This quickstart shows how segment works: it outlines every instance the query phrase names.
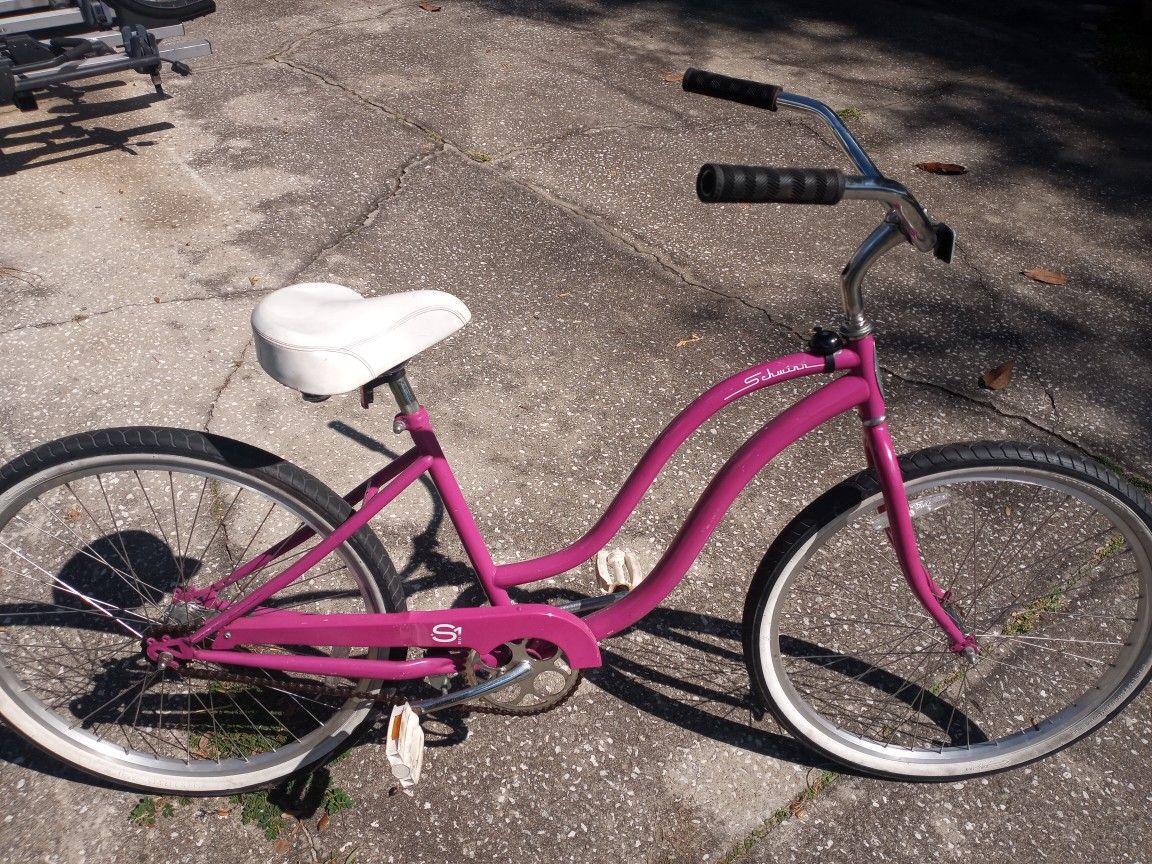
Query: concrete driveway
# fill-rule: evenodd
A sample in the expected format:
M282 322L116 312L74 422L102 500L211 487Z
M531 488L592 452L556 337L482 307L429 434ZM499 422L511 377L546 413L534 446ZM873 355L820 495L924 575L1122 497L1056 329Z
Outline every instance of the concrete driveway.
M311 406L261 373L252 352L247 316L262 294L297 280L336 280L369 294L429 287L453 291L473 310L473 324L411 365L412 383L431 412L498 561L540 554L575 538L593 521L666 419L709 384L757 360L796 349L811 326L837 320L836 274L878 215L874 208L705 207L694 199L692 180L701 161L847 167L824 131L798 115L773 115L685 94L668 76L692 65L783 84L843 111L881 169L904 182L961 236L953 267L902 249L879 266L866 295L878 320L894 433L902 450L960 439L1017 438L1078 448L1144 477L1152 476L1152 366L1149 362L1152 120L1106 83L1093 56L1095 8L1020 0L929 5L892 3L518 2L390 2L221 0L219 13L192 25L217 51L158 101L143 77L88 87L80 99L45 100L38 114L0 113L0 292L0 458L85 428L148 423L207 429L270 448L343 491L365 476L395 444L386 407L363 412L350 396ZM965 784L914 786L837 775L750 708L739 635L742 595L766 545L807 500L860 467L855 421L838 421L787 453L745 493L683 585L645 623L605 645L606 663L563 708L531 720L474 716L466 729L435 728L416 796L393 795L378 731L324 775L356 802L319 832L315 805L301 807L293 843L276 846L224 799L178 804L151 829L129 820L140 795L103 787L57 766L0 728L0 862L430 862L538 860L583 862L962 860L1148 861L1151 727L1147 694L1096 736L1035 767ZM727 412L670 465L623 538L653 564L710 476L751 430L806 387L786 388ZM463 551L423 488L405 494L399 514L376 526L421 606L449 599L461 589ZM981 390L979 374L1012 359L1016 373L1006 390ZM913 167L924 160L964 163L967 175L934 176ZM1020 271L1039 267L1067 275L1063 287L1029 281ZM560 579L559 590L592 591L591 570Z

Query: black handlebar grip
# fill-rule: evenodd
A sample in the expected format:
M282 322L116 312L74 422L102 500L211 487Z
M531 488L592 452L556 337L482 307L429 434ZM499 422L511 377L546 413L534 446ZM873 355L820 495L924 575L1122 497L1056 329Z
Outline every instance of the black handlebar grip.
M715 164L706 164L700 168L695 185L700 200L707 203L737 202L756 203L836 204L842 199L845 189L845 176L841 171L834 169L807 169Z
M773 111L777 110L777 97L782 87L727 76L692 68L685 70L682 81L683 89L688 92L697 93L762 108Z

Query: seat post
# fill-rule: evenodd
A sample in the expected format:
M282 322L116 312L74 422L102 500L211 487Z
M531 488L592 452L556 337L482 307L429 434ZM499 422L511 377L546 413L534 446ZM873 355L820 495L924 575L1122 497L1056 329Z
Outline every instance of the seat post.
M380 379L388 384L402 414L411 414L419 410L419 404L407 378L405 367L401 365L383 374Z

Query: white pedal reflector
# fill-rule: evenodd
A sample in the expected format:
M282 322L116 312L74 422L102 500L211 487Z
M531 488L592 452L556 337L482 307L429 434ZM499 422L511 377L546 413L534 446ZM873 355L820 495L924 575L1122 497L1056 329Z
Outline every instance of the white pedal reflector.
M424 735L419 718L407 703L393 708L389 720L386 750L386 755L392 772L402 789L409 794L413 794L410 790L420 780L424 750Z
M637 555L631 549L615 549L610 552L602 550L597 554L596 561L597 581L602 593L613 593L619 591L630 591L642 582L646 575L640 565Z

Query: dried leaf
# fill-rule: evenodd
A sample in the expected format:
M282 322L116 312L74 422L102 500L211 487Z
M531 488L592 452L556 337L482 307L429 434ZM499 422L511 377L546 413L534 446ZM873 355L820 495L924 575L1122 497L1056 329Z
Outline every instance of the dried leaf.
M679 340L676 344L676 348L681 348L691 344L702 340L702 337L699 333L693 332L689 338Z
M423 10L429 12L435 12L440 11L442 7L427 0L420 0L419 7Z
M968 169L964 166L953 163L931 162L916 163L916 167L926 172L941 175L958 175L967 173Z
M677 85L682 83L684 74L670 71L663 74L663 82L670 85Z
M992 390L1001 390L1007 387L1011 381L1014 367L1014 360L1009 360L990 370L984 372L981 376L982 385L986 388Z
M330 816L326 813L319 818L317 825L317 832L323 832L330 826Z
M154 303L160 304L161 300L159 296L154 296L153 301L154 299Z
M215 811L215 815L219 818L225 818L229 816L232 811L231 808L220 808Z
M1064 274L1039 268L1034 268L1021 271L1021 273L1032 280L1047 284L1060 286L1066 284L1068 280Z
M290 834L279 839L274 845L274 851L278 854L285 854L292 848L295 842L295 834Z
M260 277L254 275L249 277L249 281L252 286L254 286L260 281Z

